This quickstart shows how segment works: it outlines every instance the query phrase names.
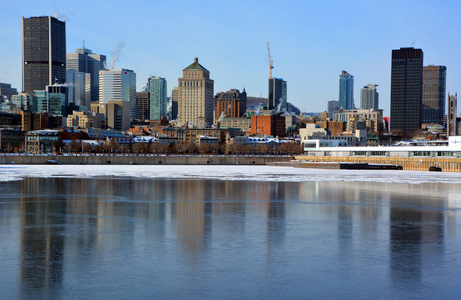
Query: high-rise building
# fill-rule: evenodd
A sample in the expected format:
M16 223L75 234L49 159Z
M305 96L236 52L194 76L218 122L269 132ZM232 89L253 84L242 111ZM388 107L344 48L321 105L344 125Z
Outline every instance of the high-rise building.
M161 120L162 117L167 116L167 84L166 79L158 76L154 76L149 79L150 93L150 120Z
M210 79L210 73L208 70L198 63L198 58L195 58L193 63L183 70L183 78L178 78L178 87L179 91L178 104L178 123L180 124L203 128L204 126L213 124L214 100L214 81Z
M46 86L56 83L64 83L66 79L66 27L64 22L50 16L22 18L22 91L30 94L37 90L45 90Z
M459 132L458 133L457 126L457 94L453 95L448 94L448 105L447 126L447 135L450 136L457 136Z
M74 69L68 69L66 72L66 82L69 86L68 97L68 102L80 107L84 110L89 110L91 102L91 73L86 73L80 72Z
M106 60L106 56L104 55L92 53L91 49L84 48L77 48L75 53L67 53L67 69L73 69L79 72L88 73L90 74L90 84L91 94L90 101L99 101L99 71L105 69Z
M391 98L390 127L391 131L397 131L404 135L408 135L421 128L422 86L423 88L423 50L412 48L401 48L398 50L392 50L391 81Z
M18 95L17 89L11 87L11 84L1 83L0 83L0 100L3 100L1 97L6 97L7 99L11 99L11 96L14 95Z
M150 117L150 92L146 91L142 92L137 92L136 95L136 102L138 115L138 119L143 120L148 120Z
M215 116L216 120L222 119L224 117L241 117L246 113L247 95L245 89L241 92L237 89L232 89L228 91L216 94L215 99Z
M339 101L335 100L332 100L328 101L328 115L331 120L333 119L334 113L336 113L338 111Z
M287 109L287 82L280 78L271 77L273 78L269 78L268 84L268 88L269 110L276 110L276 113L286 111Z
M37 112L37 100L35 96L35 95L25 93L21 93L18 95L13 95L11 98L12 103L16 106L17 109L24 111Z
M107 129L110 129L120 131L127 131L130 127L130 116L131 104L127 101L110 101L108 102L100 103L98 112L104 115L107 121L105 121Z
M109 70L99 70L99 103L107 103L110 101L125 101L129 102L131 108L130 113L131 119L137 119L136 94L136 74L132 70L124 69L111 69Z
M171 108L171 120L176 120L178 116L178 105L179 95L179 91L178 87L174 87L173 91L172 89L172 94L171 101L172 99Z
M422 118L421 122L424 124L436 124L445 125L445 112L446 104L445 106L446 84L446 66L437 66L431 65L423 67L423 80L422 103Z
M375 109L375 110L379 109L379 95L376 89L376 87L379 85L369 84L368 85L361 89L361 108L362 110L367 109Z
M354 88L354 76L351 75L347 72L343 70L340 76L339 83L339 108L346 110L354 109L353 86Z

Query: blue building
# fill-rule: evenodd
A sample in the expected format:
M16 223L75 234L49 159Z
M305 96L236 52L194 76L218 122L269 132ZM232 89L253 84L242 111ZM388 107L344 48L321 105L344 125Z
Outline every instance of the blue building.
M343 70L341 76L340 74L339 87L339 108L346 110L350 110L355 108L354 103L353 93L354 77L347 72Z

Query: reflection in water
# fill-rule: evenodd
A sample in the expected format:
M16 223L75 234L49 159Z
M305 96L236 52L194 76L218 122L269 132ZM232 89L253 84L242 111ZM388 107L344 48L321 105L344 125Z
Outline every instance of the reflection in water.
M19 253L17 267L20 271L5 269L1 279L18 273L19 294L11 298L26 297L50 298L71 296L82 289L95 297L142 298L150 296L188 297L191 291L202 297L218 298L234 292L236 297L303 297L307 287L314 298L322 296L322 283L329 282L329 295L334 297L346 294L371 297L373 290L389 290L389 297L405 298L425 295L432 288L445 285L461 266L459 224L460 188L452 185L435 184L417 185L342 182L316 182L304 183L201 180L103 179L50 178L46 179L28 178L19 182L4 183L3 188L9 191L1 197L0 213L4 221L0 223L0 239L5 229L11 230L12 215L19 215L18 233ZM17 211L10 203L18 200L7 195L21 195ZM456 283L441 296L450 296L452 290L461 291ZM428 276L440 268L446 271L435 278ZM289 290L289 295L277 293ZM446 264L447 255L452 259ZM13 261L17 257L5 257ZM300 278L307 280L300 284Z

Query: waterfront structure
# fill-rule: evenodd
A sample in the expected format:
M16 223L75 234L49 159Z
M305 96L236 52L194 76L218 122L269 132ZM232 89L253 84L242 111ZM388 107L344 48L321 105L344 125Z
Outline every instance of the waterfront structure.
M91 50L84 47L82 48L77 48L74 53L67 53L67 69L73 69L77 71L90 74L90 80L88 83L90 86L90 92L89 101L99 101L99 71L105 69L106 61L106 56L104 55L93 53ZM89 109L89 103L88 106Z
M448 94L448 104L447 125L447 135L450 136L456 136L459 134L457 120L457 94L453 95Z
M363 109L379 109L379 95L376 89L378 85L372 84L368 84L368 85L361 89L361 104L360 108Z
M10 98L14 95L18 95L17 89L11 87L11 84L1 83L0 82L0 100L2 100L1 98L4 97L8 98L6 99L12 99Z
M174 87L173 91L172 89L171 106L171 120L176 120L178 116L178 108L179 92L178 87Z
M422 92L423 82L423 50L417 49L412 48L401 48L398 50L392 50L391 81L391 98L390 127L391 131L395 131L404 135L408 135L420 129L421 125Z
M241 117L246 113L247 95L245 89L241 92L237 89L232 89L226 92L221 92L215 95L215 115L216 121L221 121L223 117L227 117L236 118Z
M89 110L91 102L91 74L89 73L80 72L74 69L68 69L66 72L66 82L68 85L68 102L80 107L85 110L85 109Z
M328 101L328 117L331 119L333 119L334 113L336 113L338 111L339 101L335 100L332 100Z
M269 110L275 110L276 113L287 111L287 82L281 78L277 78L273 77L269 78L268 85Z
M423 67L423 80L422 103L422 117L421 124L436 124L445 125L445 115L446 107L445 103L446 87L446 66L438 66L430 65Z
M197 58L195 58L193 63L183 70L183 77L178 79L178 88L179 92L178 103L178 122L179 124L202 128L211 125L213 122L214 100L213 96L214 92L214 81L210 79L210 72L199 63Z
M47 85L51 85L55 83L64 83L66 79L66 27L64 22L50 16L44 16L40 17L22 18L22 91L31 94L36 90L44 90Z
M149 105L149 120L160 120L167 115L167 106L168 102L167 95L167 83L166 79L158 76L154 76L149 79L150 100Z
M351 75L347 72L343 70L340 76L339 83L339 99L338 103L339 108L347 110L354 109L353 87L354 85L354 76Z
M150 117L150 92L146 91L142 92L137 92L136 95L136 103L138 115L138 119L143 120L148 120Z
M120 68L121 69L99 70L99 104L108 103L111 101L122 101L130 103L130 115L131 119L137 119L136 96L136 74L131 70Z

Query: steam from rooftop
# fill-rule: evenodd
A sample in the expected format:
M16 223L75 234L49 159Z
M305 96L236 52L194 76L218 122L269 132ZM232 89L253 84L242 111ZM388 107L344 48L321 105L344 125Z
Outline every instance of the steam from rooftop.
M67 20L65 21L69 20L65 14L60 14L59 12L55 11L53 13L53 17L57 19L63 20Z
M115 50L112 53L113 57L114 56L111 60L110 64L110 68L113 69L114 67L115 62L119 59L119 54L120 56L121 49L125 47L125 45L124 41L122 41L118 43Z

